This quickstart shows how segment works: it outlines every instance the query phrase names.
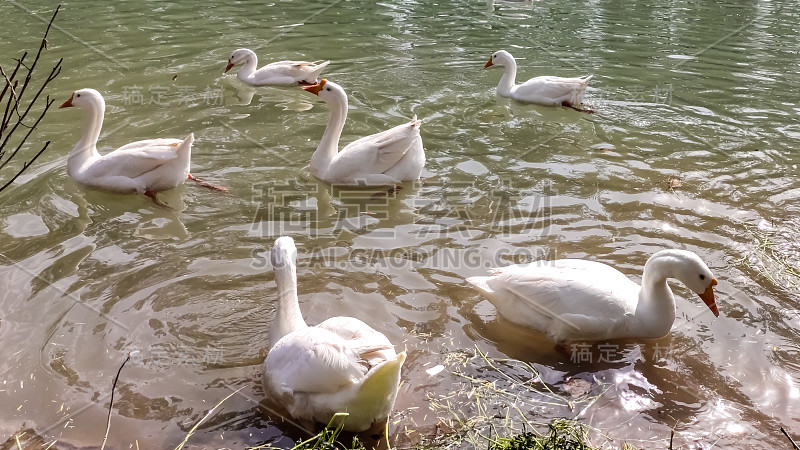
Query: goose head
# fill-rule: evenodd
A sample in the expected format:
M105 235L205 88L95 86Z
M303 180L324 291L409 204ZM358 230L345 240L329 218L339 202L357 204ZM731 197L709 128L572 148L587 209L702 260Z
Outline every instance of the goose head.
M717 285L717 280L706 264L694 253L689 252L687 256L687 263L682 265L679 270L678 278L688 287L699 296L716 317L720 315L715 300L713 286Z
M296 266L297 251L293 238L286 236L277 238L270 255L271 263L274 269L281 269Z
M324 79L322 79L319 83L311 85L305 86L302 88L305 90L319 96L323 100L327 102L331 100L337 100L346 99L346 94L342 87L337 84Z
M252 50L242 48L234 51L228 59L228 63L226 67L224 72L226 73L233 67L238 64L242 63L246 63L249 59L255 55Z
M515 61L511 54L504 50L500 50L493 53L488 62L485 64L484 69L496 65L506 66Z
M666 250L655 253L652 258L663 258L673 262L669 271L673 273L669 275L679 280L699 296L716 317L720 316L715 300L713 286L717 285L717 280L706 264L701 260L699 256L692 252L683 250Z
M88 88L75 91L69 99L59 106L59 108L76 107L84 109L89 109L94 108L98 105L104 105L104 100L101 94L93 89Z

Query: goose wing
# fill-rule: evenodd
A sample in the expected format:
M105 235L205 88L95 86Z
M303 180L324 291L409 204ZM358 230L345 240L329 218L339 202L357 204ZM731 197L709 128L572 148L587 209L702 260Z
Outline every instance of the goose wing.
M513 321L545 331L552 319L566 314L584 316L588 318L616 320L633 312L638 296L639 286L617 270L602 263L574 259L532 263L523 265L516 265L498 269L490 277L477 277L468 280L482 291L504 316Z
M567 78L552 76L539 76L531 79L517 86L515 92L519 97L536 97L544 99L557 99L570 94L576 91L581 91L585 90L589 77L579 78Z
M103 176L123 176L135 178L156 168L178 157L177 151L183 141L175 139L152 139L133 142L103 156L92 164L91 172Z
M349 144L340 151L331 164L332 172L337 177L342 175L341 171L347 170L353 173L376 174L384 173L398 163L412 146L415 141L420 138L419 131L420 121L415 119L410 122L379 133L364 137Z
M266 377L276 391L282 394L307 393L335 393L351 385L359 383L364 377L368 368L359 362L361 358L348 346L346 341L331 331L316 327L312 327L288 334L278 341L268 354L264 364Z

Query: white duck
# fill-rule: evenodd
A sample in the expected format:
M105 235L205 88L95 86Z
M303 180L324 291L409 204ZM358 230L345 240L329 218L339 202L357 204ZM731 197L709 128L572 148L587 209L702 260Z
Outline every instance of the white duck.
M184 139L152 139L133 142L104 155L100 155L96 146L104 119L105 103L100 93L93 89L82 89L74 92L59 108L76 107L86 110L88 115L82 137L69 154L67 165L67 173L79 183L95 188L116 193L143 194L152 198L159 205L166 206L157 199L155 193L176 187L187 179L191 179L204 186L218 190L226 189L208 184L190 175L191 146L194 140L193 133Z
M267 85L290 86L301 84L307 85L316 83L320 73L331 61L318 62L292 61L280 61L271 63L256 70L258 63L256 54L250 49L237 49L231 55L225 70L225 74L235 65L243 62L244 66L237 72L237 79L251 85Z
M652 255L645 264L641 286L630 280L622 273L606 264L578 259L567 259L510 266L496 269L491 277L468 277L467 281L481 291L505 318L517 324L544 332L552 339L558 342L577 340L600 340L630 337L643 338L657 338L668 334L674 321L676 305L673 294L667 283L667 278L676 278L698 294L715 316L719 315L714 297L713 286L718 282L705 263L693 252L681 250L663 250Z
M264 362L264 374L265 386L276 402L283 404L293 417L327 423L336 412L350 413L343 427L350 431L365 431L375 422L386 420L394 404L400 379L401 369L406 357L405 351L397 355L393 346L385 336L357 319L349 317L333 317L313 327L306 326L298 303L296 269L295 263L297 250L291 237L280 237L275 242L271 255L278 293L276 314L269 333L271 348Z
M576 108L582 103L588 82L592 79L592 75L575 78L566 78L551 76L542 76L533 78L519 85L515 85L515 81L517 69L516 62L512 55L506 51L500 50L492 55L483 68L488 68L494 65L505 66L504 72L496 91L498 95L527 103L533 103L548 106L566 106L577 110L587 112L591 111Z
M339 151L339 141L348 112L348 101L346 92L337 84L323 79L318 84L302 87L306 91L316 94L330 106L329 119L323 136L310 161L310 170L313 175L322 180L334 184L363 185L388 185L419 178L425 162L425 155L420 132L421 121L414 116L411 121L382 132L361 138L349 144Z

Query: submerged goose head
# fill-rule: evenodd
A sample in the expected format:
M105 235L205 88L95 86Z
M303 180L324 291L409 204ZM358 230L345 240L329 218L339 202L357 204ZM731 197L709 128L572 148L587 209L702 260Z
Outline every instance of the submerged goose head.
M242 63L246 63L250 61L255 59L255 53L251 50L242 48L234 51L229 58L228 63L224 72L226 73L233 67L238 64Z
M96 107L98 105L104 105L104 100L101 94L93 89L88 88L75 91L69 99L62 104L59 108L76 107L87 109Z
M504 66L509 65L514 62L514 58L511 54L504 50L500 50L493 53L489 60L485 65L484 68L488 68L494 65L499 65Z
M323 100L327 102L331 100L337 100L346 99L346 94L342 87L337 84L324 79L322 79L319 83L303 87L303 89L314 94L319 96Z

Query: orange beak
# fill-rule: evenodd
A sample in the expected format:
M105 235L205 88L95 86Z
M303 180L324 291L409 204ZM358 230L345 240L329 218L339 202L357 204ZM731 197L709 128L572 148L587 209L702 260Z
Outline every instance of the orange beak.
M716 317L719 317L719 312L715 301L713 287L718 284L716 278L713 278L710 286L706 289L704 293L698 295L704 302Z
M492 66L493 66L492 57L490 57L489 61L485 64L484 69L488 68Z
M235 65L231 62L229 62L226 67L224 73L226 73Z
M316 95L319 95L319 93L322 89L324 85L327 81L326 79L322 79L319 83L311 85L305 86L304 85L302 89L306 91L310 92Z
M61 104L59 108L73 107L71 106L73 106L72 101L73 101L74 93L73 93L71 97L66 101L62 104Z

